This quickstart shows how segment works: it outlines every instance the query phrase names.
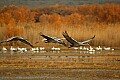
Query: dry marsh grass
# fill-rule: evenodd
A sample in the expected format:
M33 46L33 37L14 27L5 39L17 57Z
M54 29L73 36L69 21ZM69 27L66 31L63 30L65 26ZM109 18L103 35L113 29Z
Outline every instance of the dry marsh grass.
M107 24L101 25L105 28L103 29L99 28L100 25L98 24L93 25L88 27L89 26L84 25L78 26L64 26L64 25L60 27L56 28L47 26L42 25L44 26L42 26L38 24L38 25L29 24L29 26L33 26L28 28L23 27L21 28L20 26L20 29L22 29L22 33L18 34L21 36L25 38L30 41L30 42L34 44L37 41L41 40L43 38L38 34L41 32L47 35L52 36L59 37L63 37L62 35L62 31L63 33L66 29L67 30L69 35L78 41L82 41L90 38L94 36L92 35L96 35L95 39L93 41L92 40L90 44L94 46L98 46L99 45L104 46L119 47L120 47L119 45L120 41L120 35L119 37L120 33L119 31L120 29L120 24L110 25L105 25ZM6 39L9 37L5 36L4 31L4 30L2 27L0 30L0 40ZM96 29L92 27L96 26ZM40 44L36 44L37 47Z
M70 36L77 40L78 41L82 41L90 38L94 36L92 35L96 35L95 39L93 41L92 40L90 44L94 46L98 46L99 45L104 46L119 47L120 39L120 32L119 34L120 27L117 26L120 26L120 24L110 25L105 25L107 24L100 25L96 23L95 25L90 26L83 25L79 26L68 26L64 25L60 27L56 28L48 26L50 25L46 26L43 25L42 27L40 24L40 28L38 25L34 25L34 28L31 28L27 29L23 28L23 33L24 34L20 35L28 39L29 41L30 39L30 42L34 43L39 40L43 38L39 35L39 32L41 32L45 34L50 36L63 37L62 34L63 31L67 30ZM103 29L102 29L98 26L102 26L105 28ZM95 29L94 27L95 26Z
M119 42L120 44L120 31L119 33L120 28L119 17L120 15L118 14L120 10L119 5L109 4L105 4L107 5L98 5L100 6L92 5L72 6L61 6L59 5L51 7L46 7L31 9L28 7L23 7L11 5L12 6L4 7L0 8L0 17L1 15L0 22L0 40L3 40L13 36L21 36L25 38L34 44L37 41L43 38L41 36L40 38L39 32L41 32L47 35L52 36L59 37L63 37L62 34L63 31L67 30L69 35L75 39L79 41L85 40L92 37L94 35L96 35L95 39L89 43L93 46L99 46L97 45L103 46L120 47ZM41 20L39 21L41 22L34 23L34 22L36 18ZM36 44L36 46L43 45L47 45L43 43L39 43L41 44ZM25 45L18 42L14 45ZM8 43L3 43L5 44L0 44L1 45L11 45ZM109 12L103 12L106 10L103 9L105 9ZM89 10L86 12L84 11ZM47 47L49 45L48 43ZM63 12L60 11L62 10Z

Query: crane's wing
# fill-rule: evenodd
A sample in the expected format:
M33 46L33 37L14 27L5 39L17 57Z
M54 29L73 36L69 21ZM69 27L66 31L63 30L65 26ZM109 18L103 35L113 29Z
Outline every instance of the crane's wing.
M29 42L23 38L18 36L14 36L16 37L12 37L6 40L1 41L0 43L8 42L13 41L19 40L20 41L31 46L32 47L34 46Z
M53 41L54 39L52 37L44 35L45 34L40 33L40 37L41 36L47 39L47 41Z
M33 46L30 42L23 38L20 38L20 36L18 40L32 47L33 47Z
M8 42L12 41L17 40L16 37L17 36L9 38L6 40L4 40L0 42L1 43Z
M58 41L56 42L63 45L66 46L68 45L63 41Z
M63 35L66 39L66 40L72 44L77 44L79 43L68 35L67 31L66 31L62 33Z
M89 42L95 38L95 34L93 37L89 39L82 42L82 43L86 43Z

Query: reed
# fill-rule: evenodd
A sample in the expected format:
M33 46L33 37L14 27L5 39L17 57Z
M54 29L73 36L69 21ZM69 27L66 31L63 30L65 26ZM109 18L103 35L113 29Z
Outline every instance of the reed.
M78 41L82 41L90 38L94 36L92 35L96 35L95 39L89 43L94 46L96 46L100 45L101 46L107 46L116 47L120 47L119 42L120 44L120 35L119 37L120 33L119 31L120 29L120 24L113 24L115 25L109 24L102 24L102 25L95 23L94 25L88 26L84 25L80 25L76 26L77 25L69 26L63 25L59 27L54 27L49 24L47 26L38 24L37 25L35 24L31 24L23 26L18 26L22 29L22 33L20 33L20 37L21 36L27 39L32 43L36 43L35 42L40 40L43 38L38 34L41 32L47 35L52 36L59 37L63 37L62 34L62 32L66 30L67 32L68 30L68 34L72 37ZM7 35L6 37L4 33L4 28L1 27L0 32L0 40L7 39ZM101 29L102 28L99 26L105 27ZM95 26L96 28L93 27ZM37 46L39 45L38 43Z

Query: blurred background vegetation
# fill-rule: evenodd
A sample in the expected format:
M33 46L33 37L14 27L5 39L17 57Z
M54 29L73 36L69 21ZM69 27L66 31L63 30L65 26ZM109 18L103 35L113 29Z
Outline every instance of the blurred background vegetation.
M31 8L27 6L20 6L12 5L0 7L0 40L3 40L13 36L21 36L27 39L32 43L34 43L42 38L43 37L40 37L38 33L41 32L45 34L50 36L63 37L62 34L63 31L67 30L70 36L79 41L85 40L92 37L94 35L96 35L96 37L90 44L94 46L98 46L99 45L103 46L120 47L120 23L120 5L118 4L107 4L101 5L91 4L72 6L61 5L55 4L57 5L49 6L43 6ZM21 44L17 43L17 45L23 45L25 44ZM9 43L5 44L1 44L4 45L9 45ZM38 46L40 45L39 43ZM76 1L78 0L74 0Z

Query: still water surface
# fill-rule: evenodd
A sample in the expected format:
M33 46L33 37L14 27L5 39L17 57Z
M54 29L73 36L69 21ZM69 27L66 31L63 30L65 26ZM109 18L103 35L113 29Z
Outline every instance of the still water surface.
M36 80L34 79L41 80L120 80L120 70L113 70L95 69L45 69L39 68L35 69L21 68L0 68L0 72L6 73L8 72L8 74L10 75L2 75L0 76L0 80L24 80ZM84 60L85 59L93 58L100 59L100 60L94 61L92 62L107 63L120 63L120 52L119 50L111 51L100 51L90 52L86 51L72 50L63 50L59 51L48 51L30 52L31 51L25 52L9 52L11 51L4 52L0 52L0 58L3 59L13 59L19 57L18 59L23 60L50 60L48 61L57 60L54 62L58 62L62 60L60 59L67 59L63 62L74 62L73 58L74 59L84 59L82 60L84 61L77 61L80 62L91 62L88 60ZM109 61L102 61L101 62L101 58L105 57L106 59L110 57L114 57L116 59L111 61L107 60ZM14 73L12 72L17 72L14 75L10 74L9 73ZM23 72L18 74L17 74L18 71ZM25 73L25 75L21 74L24 73Z

